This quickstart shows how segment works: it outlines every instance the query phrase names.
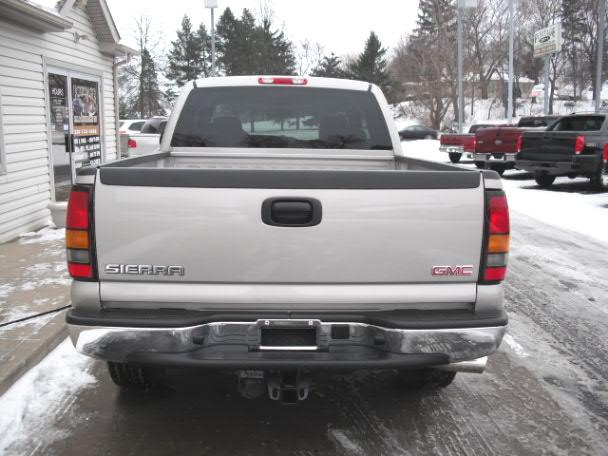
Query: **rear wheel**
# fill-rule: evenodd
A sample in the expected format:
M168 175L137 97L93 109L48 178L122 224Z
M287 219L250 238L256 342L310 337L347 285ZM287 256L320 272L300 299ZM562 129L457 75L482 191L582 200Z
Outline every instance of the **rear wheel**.
M456 372L445 371L431 368L427 369L413 370L404 370L399 372L399 380L402 385L409 389L429 388L433 389L440 388L444 388L450 385L455 380Z
M608 164L601 163L594 175L591 178L591 185L594 190L600 191L604 191L608 190Z
M162 373L161 369L145 366L140 366L126 363L110 362L107 363L110 376L115 384L121 387L133 389L147 390L158 384Z
M479 169L485 169L485 163L481 161L477 161L475 162L474 162L476 167Z
M538 185L542 187L549 187L552 185L556 178L556 176L549 175L545 174L541 174L543 175L538 175L534 177L535 180Z
M452 163L458 163L460 160L462 156L462 154L460 153L449 153L449 158Z

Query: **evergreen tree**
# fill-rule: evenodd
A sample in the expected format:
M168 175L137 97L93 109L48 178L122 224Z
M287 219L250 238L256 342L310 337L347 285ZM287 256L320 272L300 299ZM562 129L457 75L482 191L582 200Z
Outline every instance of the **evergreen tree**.
M456 24L454 20L456 13L454 2L453 0L420 0L418 10L417 27L414 33L418 36L436 36L441 33L447 33L448 32L455 33L456 29Z
M226 8L218 21L217 32L217 38L218 60L223 72L227 75L276 74L294 74L295 68L295 57L293 53L291 42L286 38L283 31L273 30L272 21L267 17L258 25L254 16L249 9L244 8L240 19L235 18L231 10Z
M164 111L161 105L162 95L159 87L158 74L155 62L147 48L144 48L141 54L141 71L139 77L139 90L137 95L138 109L139 113L142 118L146 118L158 115L162 115Z
M347 77L346 73L343 69L343 65L341 59L333 53L331 53L330 56L325 56L316 68L314 68L311 75L319 77L340 78L345 78Z
M219 18L216 28L216 47L218 68L222 70L227 75L234 75L238 57L237 55L236 42L238 39L238 21L228 6Z
M208 55L205 48L208 40L207 33L202 24L197 32L193 32L191 21L186 14L182 19L181 30L177 30L177 39L171 43L171 49L168 57L169 69L167 73L167 78L176 82L179 87L183 86L187 82L198 78L202 76L207 76L209 72Z
M388 97L391 92L394 85L387 68L386 54L387 50L382 45L376 34L372 31L366 41L364 51L349 65L348 70L349 75L354 79L363 80L378 85Z
M257 67L255 72L259 74L268 74L287 75L295 73L295 58L292 47L292 43L286 38L283 31L276 30L272 30L271 18L267 17L262 20L262 24L256 28L255 39L255 45L258 52Z

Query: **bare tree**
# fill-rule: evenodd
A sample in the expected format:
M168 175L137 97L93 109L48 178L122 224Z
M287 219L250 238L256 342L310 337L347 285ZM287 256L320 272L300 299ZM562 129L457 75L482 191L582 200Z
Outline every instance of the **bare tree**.
M306 39L300 43L296 51L297 73L302 76L310 73L314 69L319 66L324 56L324 47L318 42L314 42L314 43L307 39Z

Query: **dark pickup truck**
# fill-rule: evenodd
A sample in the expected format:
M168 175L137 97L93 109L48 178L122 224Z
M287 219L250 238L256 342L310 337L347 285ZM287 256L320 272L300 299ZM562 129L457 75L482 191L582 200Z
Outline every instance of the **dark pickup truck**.
M515 168L533 173L536 181L540 186L545 187L551 186L557 176L567 176L571 178L581 176L590 178L592 187L598 190L608 190L607 166L608 158L608 116L604 114L575 114L564 117L544 131L525 131L521 137Z

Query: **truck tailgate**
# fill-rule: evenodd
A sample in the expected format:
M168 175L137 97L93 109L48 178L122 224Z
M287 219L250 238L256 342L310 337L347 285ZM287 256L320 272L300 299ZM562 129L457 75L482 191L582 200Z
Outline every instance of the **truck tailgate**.
M139 170L139 179L104 178L103 167L95 188L95 233L102 300L114 300L116 289L107 284L137 283L141 292L155 293L148 285L159 284L182 285L194 297L202 285L235 284L272 287L309 285L386 284L403 300L414 299L429 302L474 299L483 237L484 193L479 173L471 171L430 172L418 171L294 171L276 170L271 173L255 170L180 170L188 173L177 173L173 170L156 170L147 183L144 170ZM267 225L262 219L263 203L271 198L317 200L322 210L320 224L303 227ZM453 266L471 265L474 273L469 276L432 276L433 266ZM154 272L152 266L181 266L185 273L168 275ZM438 283L457 285L452 296L432 287ZM109 273L107 265L122 265L124 273ZM241 298L246 301L253 288L244 286ZM221 301L221 289L215 288L215 296ZM409 292L400 285L416 285Z

